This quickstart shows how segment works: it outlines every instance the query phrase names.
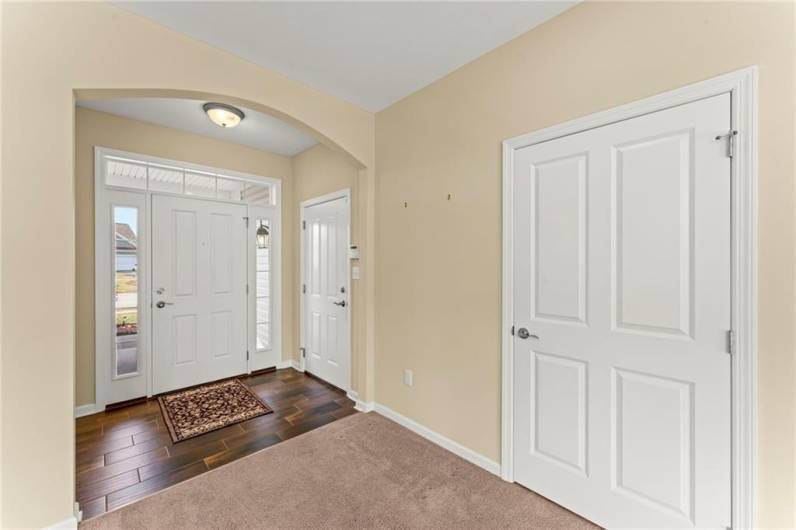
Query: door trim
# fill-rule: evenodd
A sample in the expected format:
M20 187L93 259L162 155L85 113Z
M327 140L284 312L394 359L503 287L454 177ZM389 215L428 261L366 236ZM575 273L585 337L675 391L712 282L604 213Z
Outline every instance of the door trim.
M302 353L306 351L306 302L302 287L306 282L306 254L305 250L306 238L303 226L306 219L305 212L306 208L343 198L347 199L348 217L348 235L345 248L350 249L351 235L351 188L346 188L300 202L300 216L298 230L300 235L299 240L300 279L298 287L299 307L299 371L304 372L306 368L306 359ZM353 296L351 290L351 259L346 259L346 290L349 296L348 342L349 346L349 352L348 375L346 385L343 390L348 391L352 390L353 352L352 336L353 310Z
M731 128L737 131L735 152L731 162L732 196L731 212L732 252L731 258L732 326L735 336L735 348L732 357L731 405L732 423L731 439L732 509L731 519L733 528L752 528L755 522L756 460L757 334L757 144L758 70L756 65L604 111L592 114L503 141L502 178L503 191L502 206L502 317L501 340L502 373L501 400L501 478L513 483L513 343L511 329L514 324L513 305L513 157L516 150L529 146L725 93L731 94Z

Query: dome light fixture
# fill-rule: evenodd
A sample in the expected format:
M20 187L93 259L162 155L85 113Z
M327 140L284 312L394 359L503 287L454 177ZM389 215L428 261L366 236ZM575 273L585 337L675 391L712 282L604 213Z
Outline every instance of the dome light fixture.
M213 123L224 128L231 128L237 126L245 116L241 110L233 106L221 103L213 102L208 102L203 105L203 109Z

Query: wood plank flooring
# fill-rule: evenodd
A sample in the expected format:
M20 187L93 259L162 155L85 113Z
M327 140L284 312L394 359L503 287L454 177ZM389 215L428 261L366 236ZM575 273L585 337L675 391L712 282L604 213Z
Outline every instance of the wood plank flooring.
M354 413L354 403L339 389L292 369L286 369L240 379L255 391L275 412L259 417L174 444L169 436L156 400L152 399L143 403L76 419L76 495L85 520L126 504L219 466Z

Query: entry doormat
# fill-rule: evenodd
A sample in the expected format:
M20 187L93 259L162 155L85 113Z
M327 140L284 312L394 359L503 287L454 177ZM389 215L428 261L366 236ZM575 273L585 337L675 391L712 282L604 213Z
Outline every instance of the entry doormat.
M243 383L237 379L230 379L224 381L206 384L196 387L159 396L158 400L160 408L172 439L175 443L207 433L230 425L273 412L274 411Z

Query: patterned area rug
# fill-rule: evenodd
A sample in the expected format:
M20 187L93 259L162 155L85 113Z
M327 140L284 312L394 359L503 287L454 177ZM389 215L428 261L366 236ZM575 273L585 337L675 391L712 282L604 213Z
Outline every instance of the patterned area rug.
M267 405L243 383L236 379L230 379L164 395L157 397L166 424L172 439L175 443L255 417L273 412L271 408Z

